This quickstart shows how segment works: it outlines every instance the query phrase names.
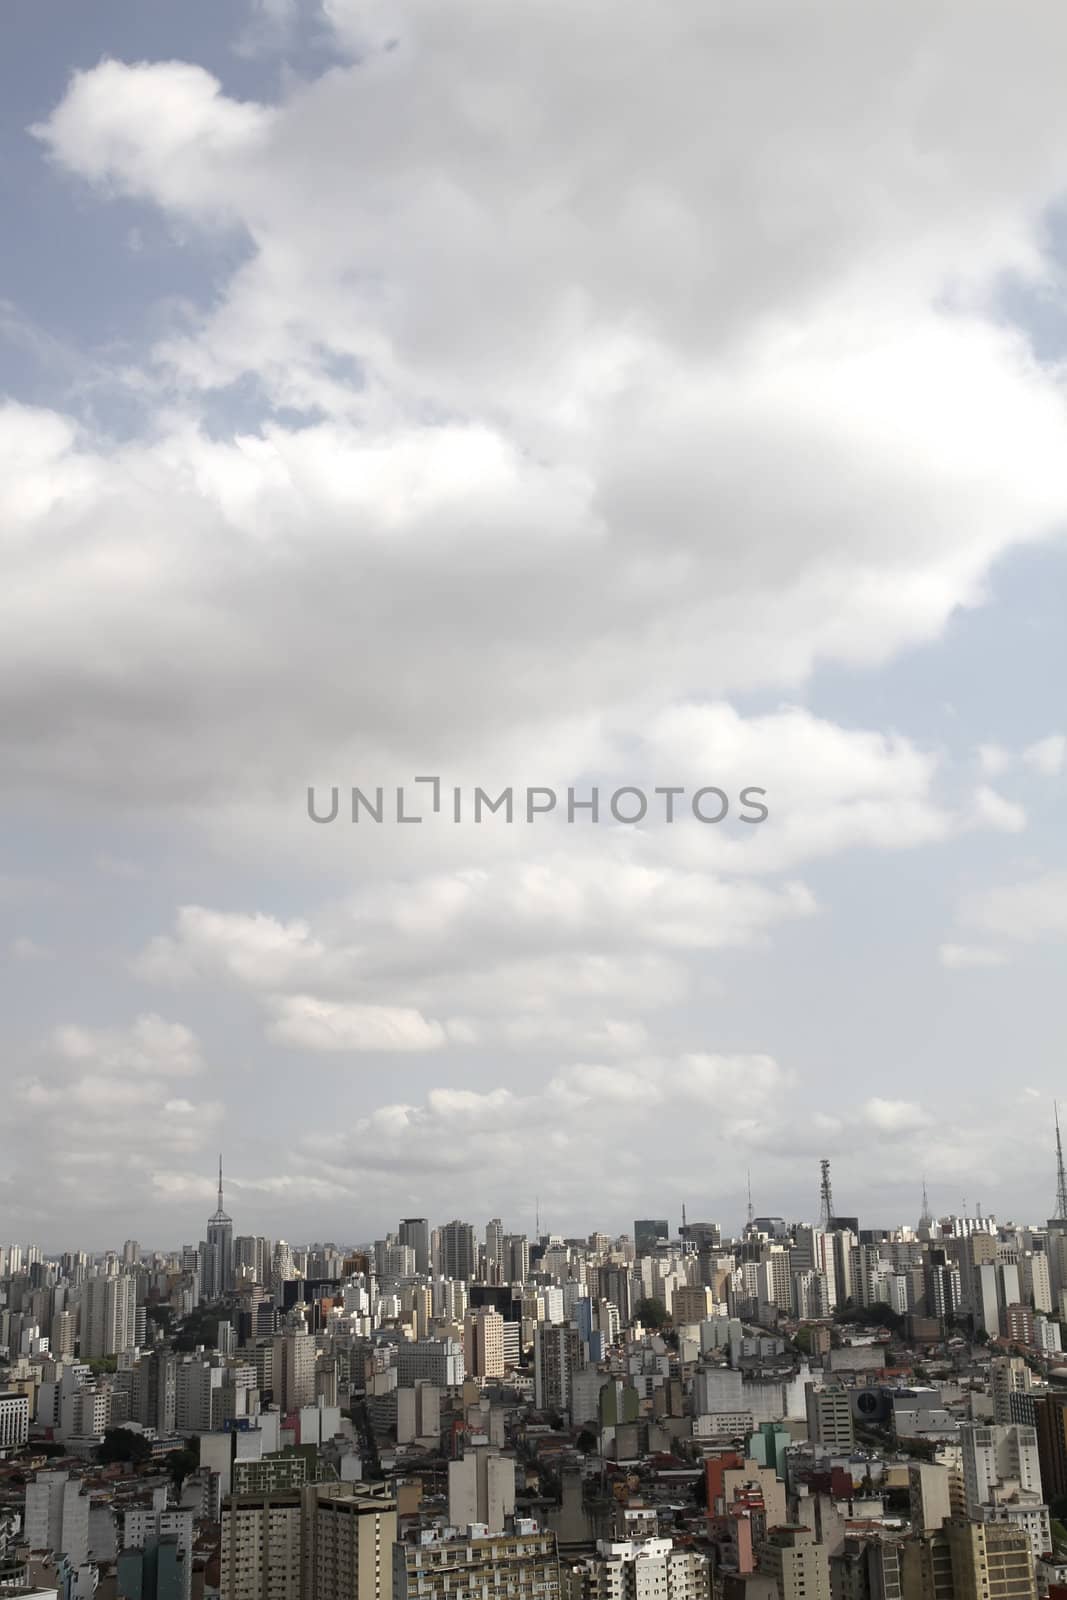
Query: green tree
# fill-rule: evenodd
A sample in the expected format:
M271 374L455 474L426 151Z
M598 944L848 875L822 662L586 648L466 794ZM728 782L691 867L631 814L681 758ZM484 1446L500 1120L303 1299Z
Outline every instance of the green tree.
M904 1321L904 1317L887 1303L881 1302L867 1306L854 1306L850 1300L834 1314L837 1322L847 1322L869 1327L884 1327L894 1332L900 1329Z
M184 1481L199 1467L199 1438L194 1436L186 1439L185 1446L180 1450L170 1452L166 1459L167 1470L175 1489L179 1494Z
M174 1314L172 1308L166 1303L146 1305L146 1320L159 1326L165 1336L171 1332L174 1322Z
M128 1428L114 1427L106 1430L102 1441L96 1450L96 1460L102 1464L108 1464L128 1462L136 1465L147 1460L151 1454L151 1445L144 1435Z
M655 1298L646 1297L639 1301L634 1312L634 1320L649 1328L661 1328L670 1324L670 1316L662 1300Z

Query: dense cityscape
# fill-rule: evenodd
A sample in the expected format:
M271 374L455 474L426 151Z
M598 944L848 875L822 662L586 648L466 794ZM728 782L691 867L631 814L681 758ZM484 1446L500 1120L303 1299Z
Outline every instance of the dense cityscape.
M219 1162L218 1202L199 1243L155 1251L132 1239L100 1256L9 1244L0 1255L0 1594L82 1600L507 1600L824 1600L1067 1597L1067 1370L1060 1350L1067 1310L1067 1178L1055 1122L1056 1213L1042 1226L931 1212L924 1184L917 1224L874 1229L835 1208L829 1159L821 1162L817 1223L753 1214L734 1240L711 1221L635 1219L631 1235L566 1238L408 1216L373 1243L300 1245L234 1232Z

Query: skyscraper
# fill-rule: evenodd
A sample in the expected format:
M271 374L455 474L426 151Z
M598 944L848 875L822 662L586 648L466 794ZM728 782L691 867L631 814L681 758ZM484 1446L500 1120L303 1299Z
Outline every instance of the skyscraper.
M222 1507L221 1592L224 1600L308 1600L390 1600L392 1592L391 1550L396 1536L396 1503L351 1484L316 1484L272 1493L231 1495Z
M1035 1413L1038 1441L1040 1476L1044 1494L1051 1503L1067 1495L1067 1396L1062 1393L1049 1393L1036 1402Z
M781 1600L830 1600L830 1573L827 1547L817 1542L811 1529L796 1525L785 1525L771 1529L760 1555L759 1572L776 1582Z
M216 1211L208 1220L206 1240L201 1252L202 1260L201 1295L204 1301L218 1300L233 1289L234 1280L233 1257L233 1221L225 1211L223 1201L223 1179L222 1158L219 1154L218 1203Z
M570 1408L572 1376L584 1365L582 1341L578 1330L568 1325L554 1325L538 1322L535 1329L535 1404L538 1410L554 1410L565 1414Z
M487 1224L485 1236L485 1281L491 1284L501 1283L503 1256L503 1228L499 1218L494 1218Z
M469 1282L474 1280L476 1273L476 1251L473 1225L454 1219L441 1228L441 1252L443 1275L448 1278Z
M82 1302L81 1355L85 1361L119 1354L135 1345L136 1302L137 1278L130 1274L91 1277L85 1283Z
M667 1219L639 1219L634 1221L634 1242L636 1255L655 1253L659 1243L669 1238L669 1225Z
M401 1220L398 1231L399 1243L412 1247L415 1255L415 1272L419 1275L427 1275L430 1269L429 1227L427 1218L406 1218Z
M490 1378L503 1376L505 1369L504 1346L504 1319L497 1311L487 1305L467 1313L464 1326L465 1360L466 1374L471 1377Z

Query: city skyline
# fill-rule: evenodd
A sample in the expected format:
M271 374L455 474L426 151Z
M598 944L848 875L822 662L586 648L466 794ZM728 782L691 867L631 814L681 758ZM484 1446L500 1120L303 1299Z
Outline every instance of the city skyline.
M928 1222L935 1228L956 1222L1044 1230L1051 1218L1067 1217L1060 1188L1045 1216L999 1213L976 1197L973 1202L962 1195L959 1208L937 1205L936 1190L926 1179L919 1179L913 1223L903 1216L880 1219L866 1212L861 1203L852 1215L857 1216L863 1229L888 1232L915 1231ZM414 1221L427 1224L430 1237L449 1224L443 1212L439 1218L387 1217L365 1237L350 1233L289 1236L273 1230L267 1235L235 1232L234 1220L223 1208L222 1157L220 1153L216 1210L206 1219L209 1242L212 1226L222 1225L232 1244L235 1238L266 1237L302 1250L328 1246L360 1250L372 1247L374 1234L389 1235L399 1226L402 1243L404 1227ZM772 1220L786 1225L825 1228L817 1197L810 1214L794 1214L772 1205L756 1205L750 1190L746 1190L745 1207L733 1226L732 1213L706 1215L683 1198L679 1214L665 1217L671 1242L685 1241L686 1211L691 1229L712 1222L721 1229L723 1240L740 1240L753 1223ZM551 1218L542 1214L540 1196L535 1196L530 1214L531 1225L523 1227L523 1214L500 1207L476 1216L474 1232L500 1221L506 1234L520 1235L533 1243L551 1238L586 1239L598 1234L634 1241L632 1218L628 1227L604 1227L604 1217L590 1216L591 1226L551 1226ZM37 1239L8 1241L42 1248L50 1259L76 1251L97 1258L122 1251L117 1242L88 1246L69 1239L59 1246L45 1245ZM191 1227L181 1241L135 1240L140 1250L165 1255L189 1245L198 1226ZM1059 1180L1065 1176L1059 1141L1053 1150ZM240 1190L241 1182L227 1177L226 1184ZM466 1208L460 1204L454 1219ZM835 1210L834 1217L850 1214Z

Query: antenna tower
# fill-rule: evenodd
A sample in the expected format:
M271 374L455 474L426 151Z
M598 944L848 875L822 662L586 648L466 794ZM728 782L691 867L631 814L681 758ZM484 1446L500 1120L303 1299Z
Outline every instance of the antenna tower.
M824 1157L820 1163L821 1174L820 1195L820 1224L823 1229L829 1230L835 1213L832 1195L830 1176L830 1160Z
M1065 1170L1060 1127L1058 1119L1058 1104L1054 1101L1054 1112L1056 1141L1057 1175L1056 1218L1067 1221L1067 1174Z

